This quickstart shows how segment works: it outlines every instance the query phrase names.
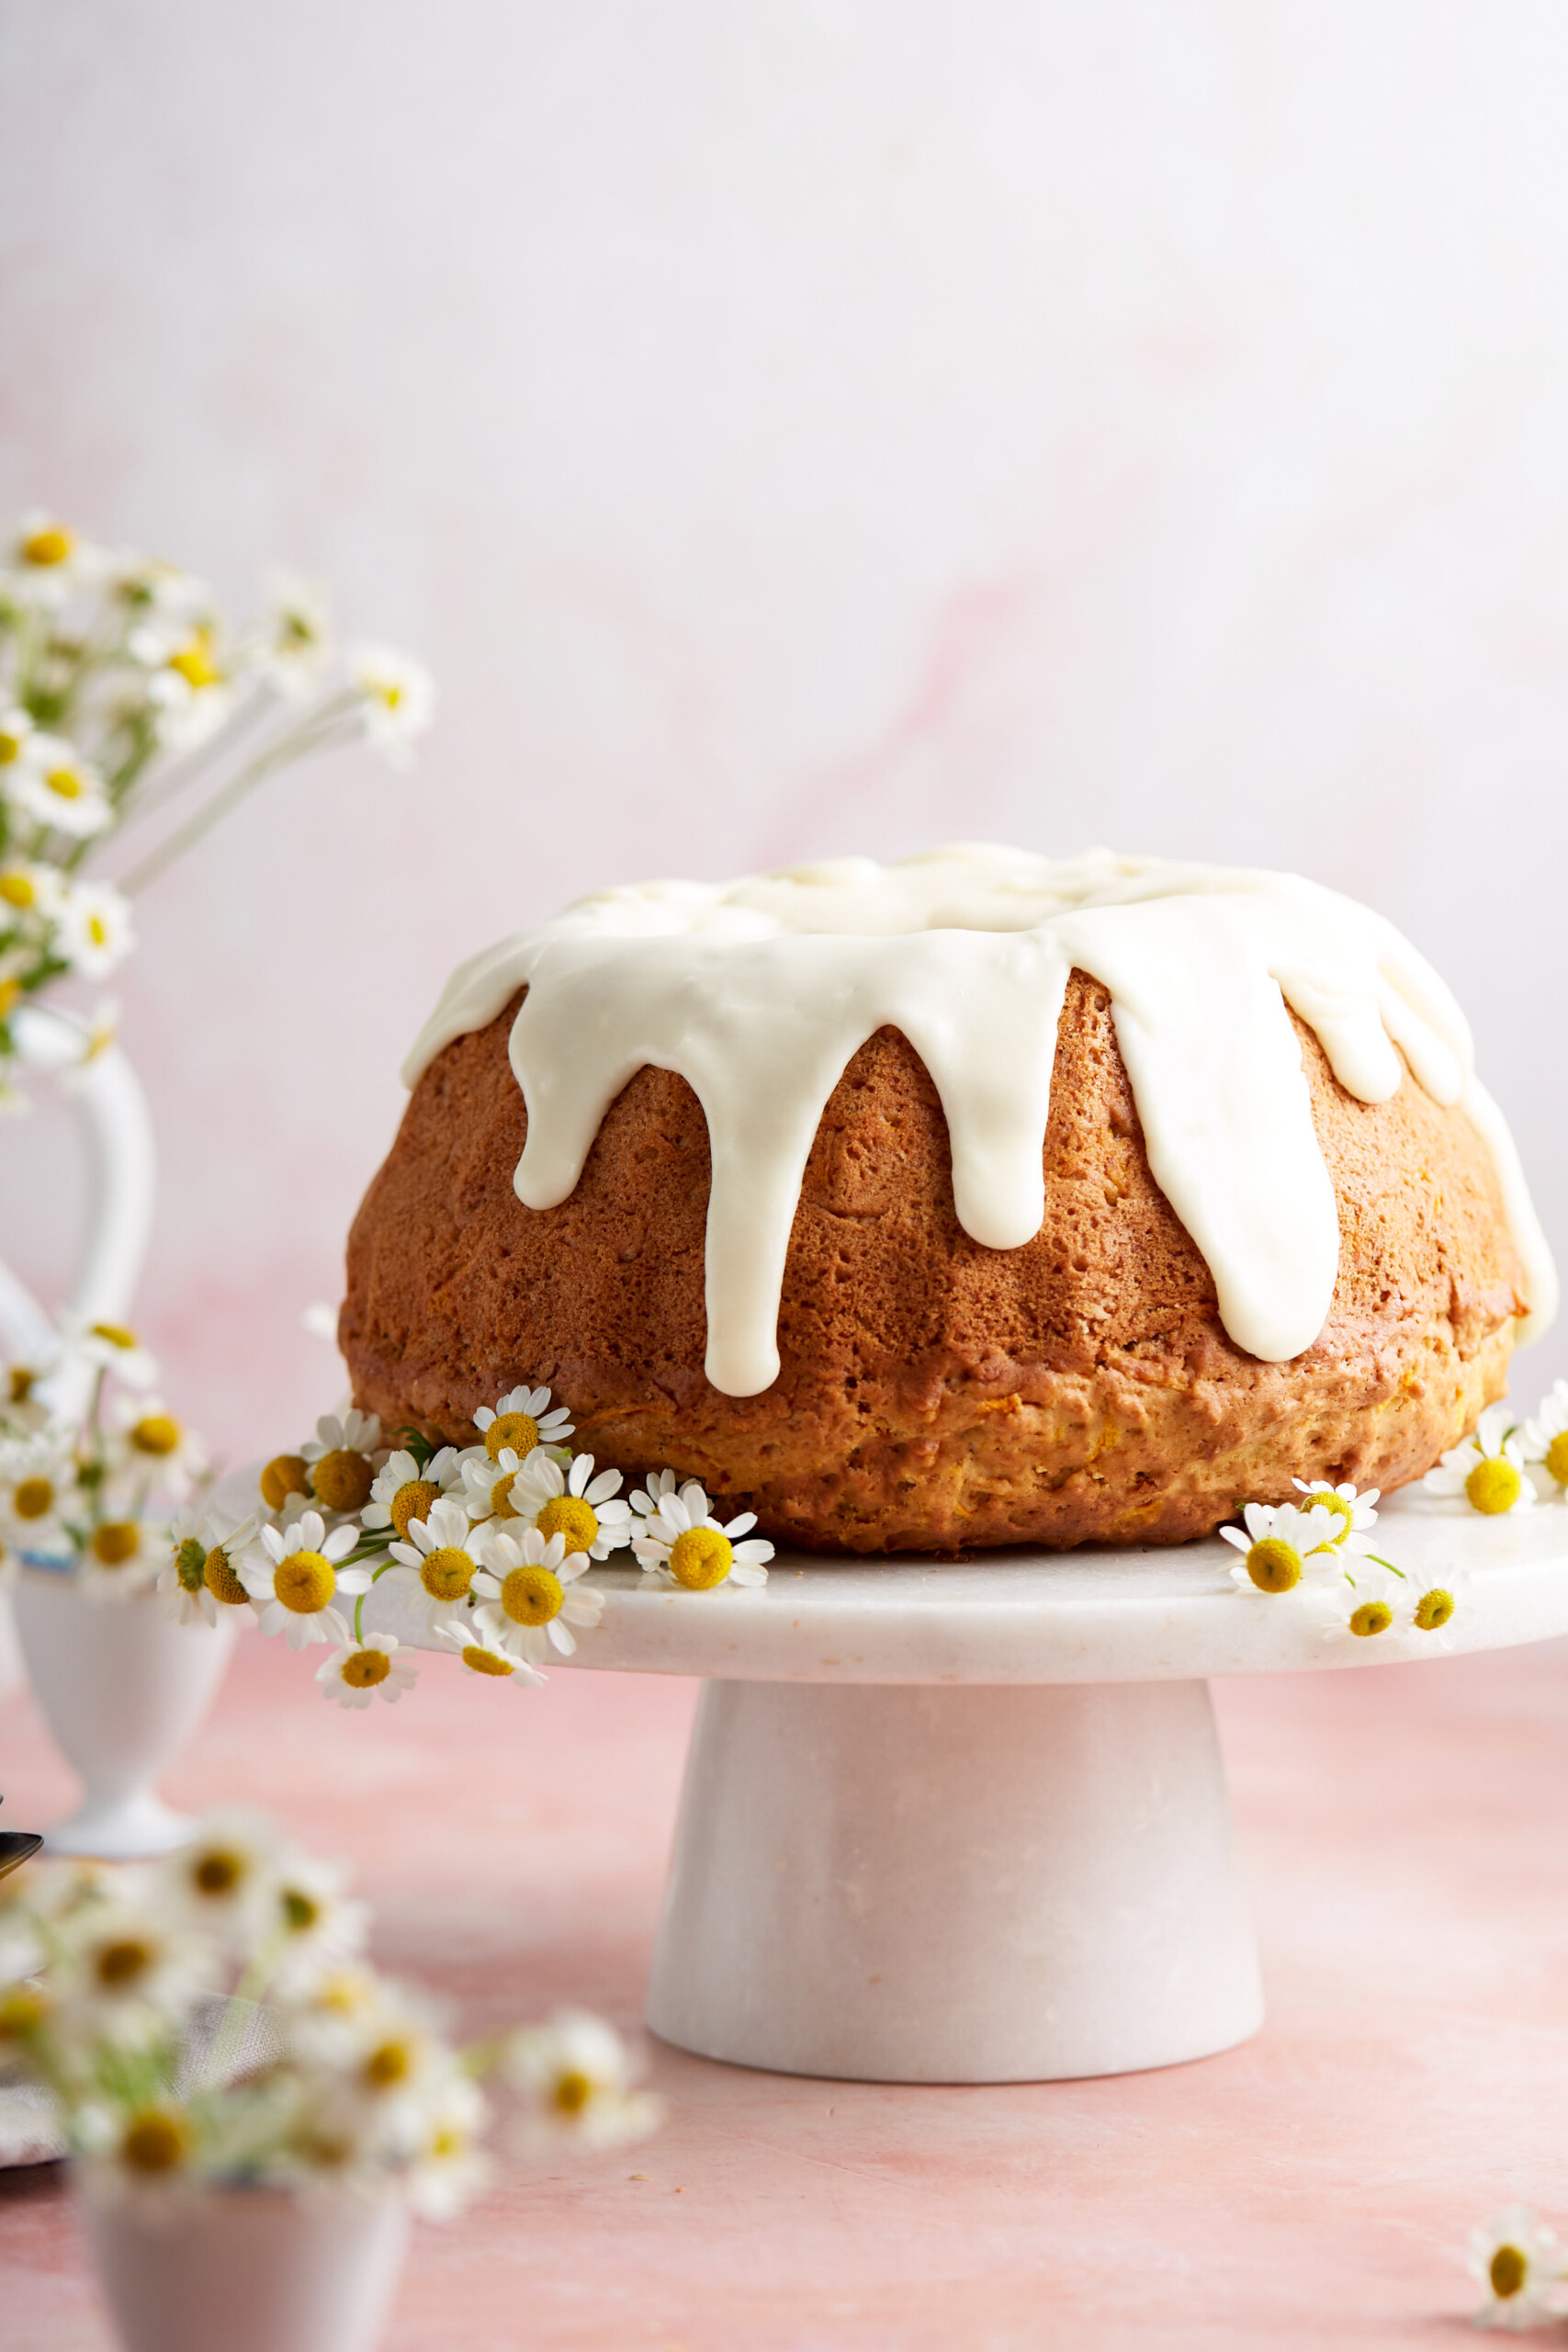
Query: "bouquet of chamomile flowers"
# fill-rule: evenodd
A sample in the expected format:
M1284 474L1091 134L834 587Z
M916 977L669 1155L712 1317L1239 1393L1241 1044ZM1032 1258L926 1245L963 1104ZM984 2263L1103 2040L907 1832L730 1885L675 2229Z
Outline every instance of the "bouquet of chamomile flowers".
M114 1870L37 1860L18 1872L0 1903L0 2085L42 2086L64 2143L101 2192L167 2199L190 2188L254 2188L369 2192L392 2187L434 2219L457 2211L484 2182L489 2165L480 2142L499 2112L515 2146L532 2155L569 2143L599 2150L645 2137L660 2120L658 2102L636 2088L630 2055L609 2025L580 2011L462 2047L450 2041L441 2009L424 1992L381 1976L366 1960L368 1910L348 1894L343 1870L293 1848L265 1817L232 1812L208 1815L188 1845L157 1864Z
M339 659L324 593L292 572L269 573L260 612L243 621L225 612L209 588L196 576L136 551L95 545L54 515L27 514L0 548L0 1107L26 1107L14 1080L28 1041L14 1021L31 998L71 976L96 980L132 947L131 899L276 769L361 737L397 760L431 719L434 689L419 664L384 647L360 646ZM129 826L140 843L106 879L100 861ZM84 1056L103 1041L103 1020L82 1023Z
M31 1362L13 1361L0 1374L0 1582L25 1566L70 1573L95 1600L120 1600L145 1590L170 1569L170 1544L201 1509L209 1477L205 1447L157 1393L158 1366L130 1329L107 1323L78 1325L66 1321L52 1344Z
M663 1469L625 1498L622 1474L571 1448L572 1419L545 1386L520 1385L475 1415L481 1442L457 1449L405 1428L388 1444L377 1418L348 1408L319 1420L313 1440L265 1464L241 1515L216 1503L182 1523L164 1587L172 1608L213 1618L223 1607L249 1607L265 1634L282 1634L293 1647L326 1646L317 1675L328 1696L350 1707L399 1698L416 1680L412 1648L445 1650L479 1676L537 1686L550 1657L570 1657L603 1618L606 1592L591 1582L592 1571L625 1554L647 1575L691 1592L765 1585L773 1544L753 1535L752 1513L720 1521L703 1486ZM366 1630L366 1601L374 1591L404 1631Z

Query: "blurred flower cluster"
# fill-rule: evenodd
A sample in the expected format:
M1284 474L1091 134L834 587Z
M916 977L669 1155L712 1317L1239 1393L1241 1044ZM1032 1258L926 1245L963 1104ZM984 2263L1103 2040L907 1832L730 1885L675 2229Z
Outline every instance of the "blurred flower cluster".
M67 1324L34 1362L13 1361L0 1371L0 1584L14 1577L23 1564L70 1570L91 1597L119 1600L146 1589L168 1568L171 1541L200 1509L209 1476L205 1448L156 1392L157 1366L133 1332L114 1324Z
M94 545L52 515L27 514L0 555L0 1106L20 1107L13 1018L25 1001L65 977L100 978L133 945L130 899L275 769L362 737L397 761L431 720L434 691L427 672L389 649L365 645L337 655L325 596L313 583L280 570L267 576L263 611L243 624L226 615L200 579L138 553ZM130 826L140 829L142 848L107 881L94 869L106 846Z
M41 2084L51 2097L67 2145L107 2192L162 2197L197 2185L367 2191L396 2185L420 2211L438 2219L460 2209L487 2177L481 2136L498 2120L519 2152L533 2156L570 2143L596 2150L644 2138L660 2121L658 2102L635 2087L628 2052L609 2025L581 2012L458 2048L448 2039L440 2007L424 1993L380 1975L366 1961L368 1910L348 1894L343 1870L293 1848L265 1817L232 1811L208 1815L190 1844L159 1864L113 1869L35 1860L17 1873L0 1903L0 2082Z

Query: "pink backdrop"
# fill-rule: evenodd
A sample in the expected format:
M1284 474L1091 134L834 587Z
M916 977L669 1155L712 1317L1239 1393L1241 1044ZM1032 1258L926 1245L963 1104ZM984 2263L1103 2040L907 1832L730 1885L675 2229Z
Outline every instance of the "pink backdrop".
M0 509L49 502L103 536L139 539L237 591L274 554L327 576L352 624L423 651L441 678L443 718L414 775L396 780L360 754L287 778L143 904L144 947L123 978L124 1035L154 1099L164 1183L144 1317L192 1414L231 1452L292 1440L336 1388L335 1362L299 1328L305 1301L336 1295L342 1233L399 1115L396 1064L450 964L479 944L599 881L990 835L1066 854L1089 842L1293 866L1380 904L1436 960L1473 1014L1484 1073L1514 1119L1549 1229L1568 1255L1568 1124L1557 1081L1568 650L1568 160L1560 128L1568 23L1555 6L1284 0L1272 5L803 0L515 0L364 8L329 0L213 14L187 0L0 17L8 130L0 148ZM75 1214L62 1130L48 1119L0 1134L4 1250L42 1283L62 1278ZM1568 1340L1546 1343L1523 1386L1568 1363Z

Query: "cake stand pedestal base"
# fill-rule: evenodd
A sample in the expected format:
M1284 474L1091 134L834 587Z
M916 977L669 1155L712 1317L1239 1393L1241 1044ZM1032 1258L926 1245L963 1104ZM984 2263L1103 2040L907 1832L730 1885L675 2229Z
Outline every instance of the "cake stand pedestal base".
M649 1991L648 2021L660 2037L701 2055L796 2075L903 2082L964 2083L1065 2078L1160 2066L1213 2053L1249 2037L1262 2021L1262 1997L1250 1923L1234 1858L1228 1798L1207 1683L1198 1680L1006 1688L707 1680L702 1692Z

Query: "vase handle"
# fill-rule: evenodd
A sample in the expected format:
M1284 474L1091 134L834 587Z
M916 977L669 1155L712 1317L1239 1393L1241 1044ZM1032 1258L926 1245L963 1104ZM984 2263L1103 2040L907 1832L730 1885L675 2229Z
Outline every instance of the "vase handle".
M128 1317L147 1253L154 1200L156 1162L152 1128L145 1096L126 1055L111 1042L83 1060L85 1024L52 1006L31 1004L19 1008L11 1020L18 1055L28 1066L67 1078L83 1139L89 1182L85 1240L70 1302L71 1314L84 1322L123 1322ZM53 1331L53 1321L17 1277L0 1264L0 1330L10 1346L25 1355L46 1348ZM51 1401L68 1414L86 1399L66 1391L78 1384L69 1374L51 1384Z

